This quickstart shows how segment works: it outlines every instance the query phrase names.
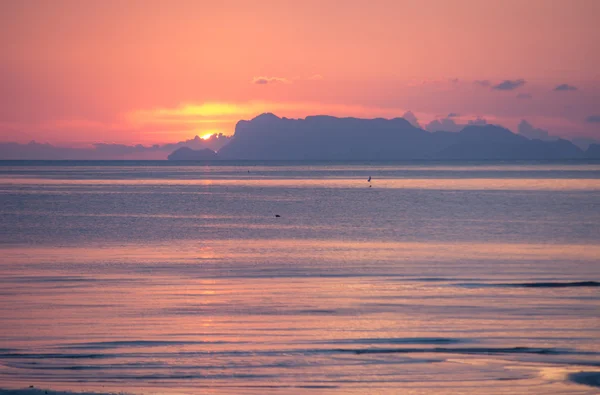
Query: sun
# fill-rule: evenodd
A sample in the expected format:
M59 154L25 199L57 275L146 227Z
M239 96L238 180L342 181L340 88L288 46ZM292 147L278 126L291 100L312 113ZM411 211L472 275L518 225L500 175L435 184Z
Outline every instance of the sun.
M201 136L199 137L204 140L208 140L212 135L217 134L214 132L208 132L210 133L206 133Z

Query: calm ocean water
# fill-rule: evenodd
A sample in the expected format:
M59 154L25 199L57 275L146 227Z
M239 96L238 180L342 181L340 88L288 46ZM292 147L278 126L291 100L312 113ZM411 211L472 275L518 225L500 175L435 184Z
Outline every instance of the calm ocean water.
M0 162L0 388L30 387L67 391L121 392L149 394L596 394L600 379L600 163L418 163L265 163L247 162L183 165L169 162Z

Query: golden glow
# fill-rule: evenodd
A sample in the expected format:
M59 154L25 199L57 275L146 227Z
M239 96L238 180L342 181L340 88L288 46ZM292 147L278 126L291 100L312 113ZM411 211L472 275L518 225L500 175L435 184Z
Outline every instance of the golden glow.
M133 111L127 114L127 119L134 124L146 124L159 122L170 123L177 123L181 122L190 123L217 122L226 119L237 121L239 117L248 116L261 113L270 106L265 103L252 102L239 104L233 103L208 102L199 104L183 104L177 107L169 108L158 108Z
M203 134L203 135L199 137L204 140L207 140L216 133L212 132L208 132L210 133Z
M365 179L347 178L323 179L165 179L127 179L119 180L97 179L75 179L23 178L7 176L0 176L0 185L12 185L16 184L25 185L214 185L224 186L229 185L263 187L276 187L299 188L307 187L318 188L365 188ZM600 191L600 179L500 179L447 179L443 178L429 179L388 179L382 178L373 180L373 186L382 189L416 189L439 190L499 190L522 191L546 190L551 191L565 191L588 190Z
M528 259L542 261L555 261L557 257L575 262L584 261L592 261L600 255L600 246L581 244L560 244L490 243L473 242L463 243L436 243L433 250L428 242L369 242L334 240L318 240L274 239L269 241L270 253L276 256L283 254L300 261L313 259L315 246L320 257L325 260L343 260L348 258L370 262L374 259L409 263L428 262L432 260L452 262L459 260L473 260L491 258L509 260ZM255 247L260 240L208 240L203 240L201 248L194 240L183 240L168 244L160 244L149 247L132 244L115 245L108 249L100 247L33 247L25 249L18 247L4 247L2 250L8 261L15 263L37 263L60 260L65 264L86 264L97 262L100 257L106 261L118 259L123 263L144 262L160 259L169 259L174 262L197 264L198 259L220 259L237 260L263 257L263 251L257 251ZM279 228L282 225L252 225L245 223L236 226L252 229Z
M600 39L595 17L598 13L598 1L514 1L510 2L467 0L452 3L446 0L369 2L350 0L342 7L334 0L252 2L233 0L227 8L219 2L204 0L176 2L178 6L167 6L161 1L132 2L123 8L121 2L54 0L27 6L28 2L0 1L0 13L7 22L0 24L0 53L2 57L2 76L11 83L0 91L3 115L0 124L0 141L28 142L34 140L63 145L102 142L161 144L192 138L201 123L233 135L236 122L266 112L293 118L320 114L361 117L400 117L407 109L414 110L422 125L451 112L461 114L461 122L479 116L514 129L523 118L557 136L596 136L594 126L584 121L596 108L594 100L600 91L597 67L600 57L595 45ZM499 91L490 88L506 79L522 79L527 83L517 91ZM565 82L579 87L579 92L547 93ZM516 99L520 93L534 96L534 101ZM474 84L474 80L489 80L487 88ZM512 16L509 30L506 25L506 14ZM556 20L561 20L562 29L556 29Z
M226 135L233 135L236 123L240 120L248 120L263 113L270 112L282 117L301 118L309 115L320 114L327 114L336 116L377 117L391 118L407 110L400 108L386 108L374 106L335 104L326 104L314 102L294 102L249 101L245 102L219 102L185 103L172 107L159 107L135 110L125 113L124 120L129 127L144 129L172 130L178 128L181 140L192 134L194 130L203 129L200 137L210 133L222 133Z
M236 102L228 103L208 102L200 104L182 104L176 107L145 109L133 111L126 114L126 120L135 125L145 125L155 123L201 123L236 122L241 119L248 119L266 112L272 112L279 116L300 117L322 113L340 116L375 117L392 117L402 113L406 109L400 108L383 108L375 106L371 107L356 105L329 104L306 102L274 102L251 101L247 102Z

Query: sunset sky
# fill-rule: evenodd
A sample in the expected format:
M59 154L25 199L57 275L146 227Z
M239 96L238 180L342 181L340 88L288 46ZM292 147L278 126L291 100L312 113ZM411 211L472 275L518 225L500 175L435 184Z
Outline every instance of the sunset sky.
M321 114L362 117L398 117L411 110L422 126L453 113L452 120L460 124L478 118L513 129L523 119L555 136L600 138L600 0L347 0L257 1L56 0L0 1L0 141L37 141L72 146L103 142L155 144L178 141L213 132L233 134L236 122L268 111L287 118Z

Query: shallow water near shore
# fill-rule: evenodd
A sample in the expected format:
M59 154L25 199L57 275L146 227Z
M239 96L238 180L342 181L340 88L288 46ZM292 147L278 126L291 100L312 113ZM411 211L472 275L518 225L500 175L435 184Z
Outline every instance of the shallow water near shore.
M183 164L163 162L0 162L0 387L7 389L34 387L17 393L38 395L37 387L54 391L122 392L140 394L391 394L597 394L600 357L600 163L260 163L248 162Z

